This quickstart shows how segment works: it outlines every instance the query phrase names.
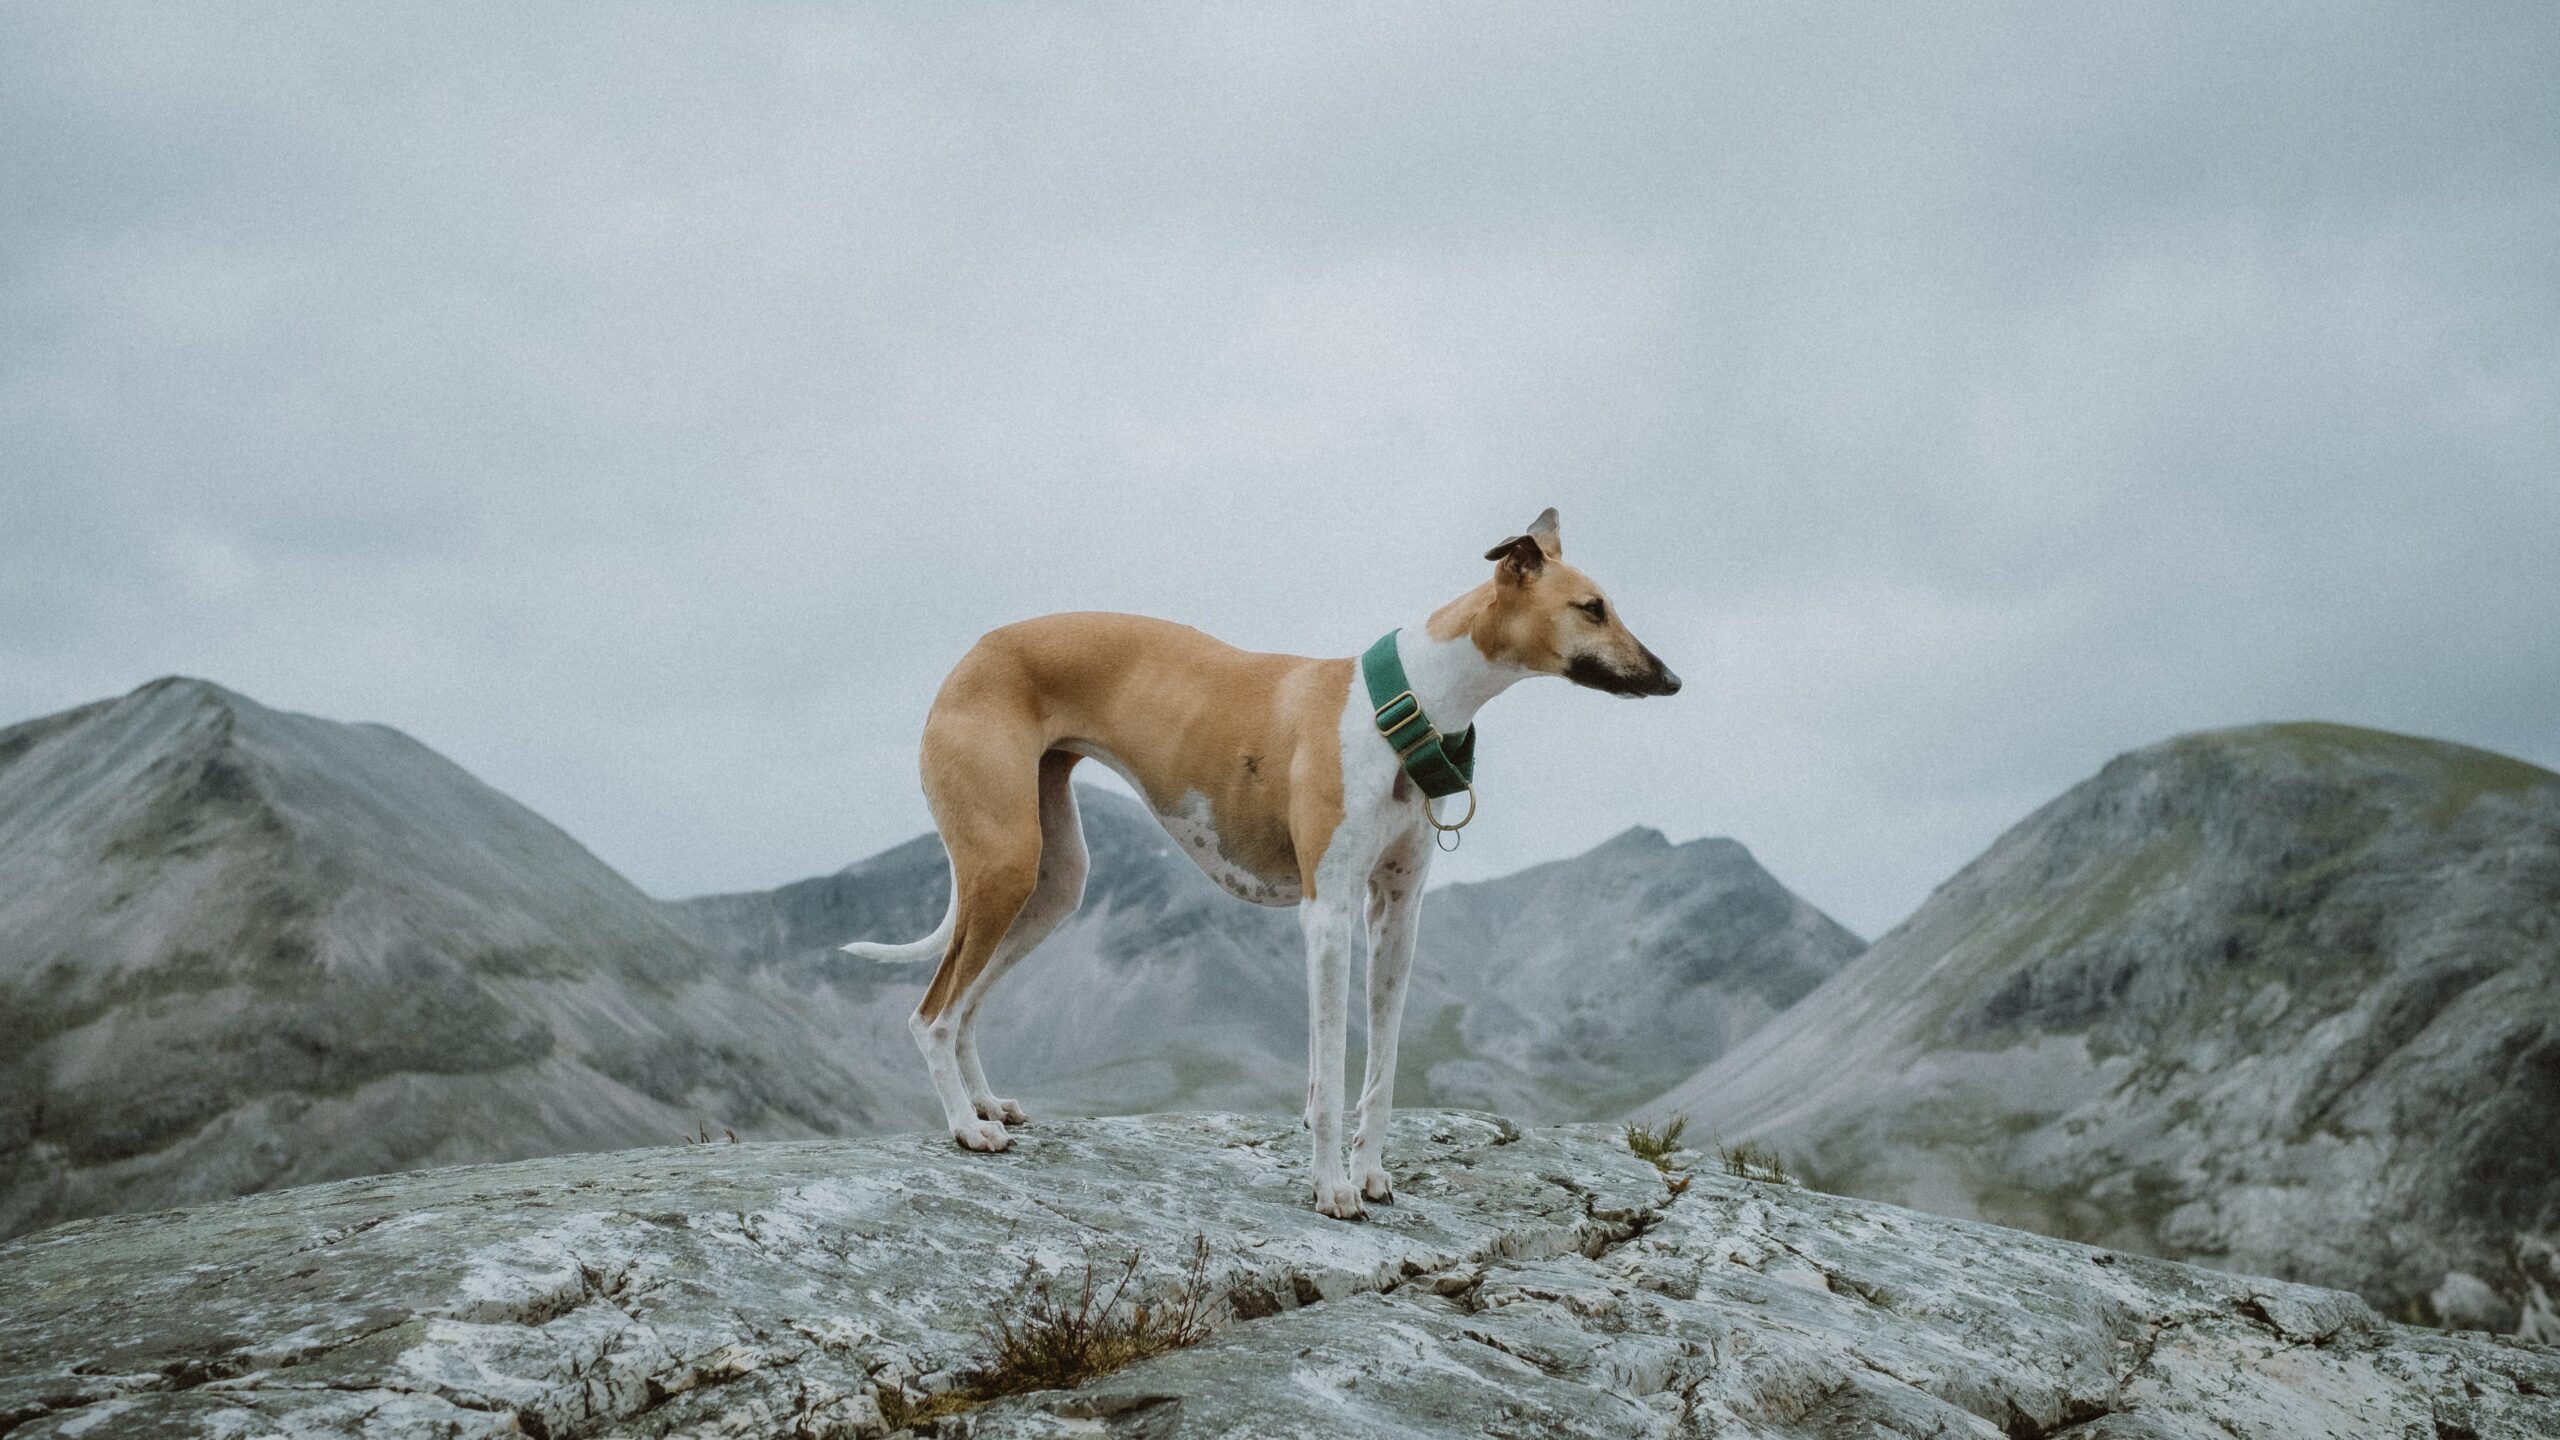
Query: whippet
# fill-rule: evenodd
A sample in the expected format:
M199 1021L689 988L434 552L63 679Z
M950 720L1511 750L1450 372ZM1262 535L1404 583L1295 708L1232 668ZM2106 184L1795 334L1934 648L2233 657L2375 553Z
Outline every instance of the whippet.
M1081 903L1088 861L1069 774L1084 757L1102 762L1134 786L1185 854L1229 892L1252 903L1299 907L1309 973L1310 1073L1306 1117L1312 1135L1314 1207L1344 1220L1393 1197L1382 1154L1395 1077L1398 1031L1434 837L1472 818L1472 721L1481 706L1519 680L1542 673L1622 696L1672 695L1681 681L1627 630L1598 585L1563 560L1555 512L1487 552L1495 573L1412 628L1391 632L1358 661L1242 652L1189 627L1131 615L1069 612L1011 624L983 636L946 678L931 708L921 742L922 785L951 864L951 905L933 934L907 945L851 943L844 950L886 962L941 958L910 1025L955 1141L972 1151L1002 1151L1026 1116L1016 1102L993 1095L979 1061L974 1023L991 987ZM1365 911L1369 952L1369 1039L1358 1126L1346 1162L1340 1136L1350 960ZM1430 796L1464 793L1469 812L1452 824L1434 815Z

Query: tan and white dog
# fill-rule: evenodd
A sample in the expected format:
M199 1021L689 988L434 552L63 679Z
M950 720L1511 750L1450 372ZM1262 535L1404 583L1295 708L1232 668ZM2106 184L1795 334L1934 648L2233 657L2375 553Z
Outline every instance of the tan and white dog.
M1362 1199L1392 1200L1382 1152L1396 1068L1397 1036L1433 840L1426 799L1378 731L1356 661L1242 652L1188 627L1138 616L1072 612L1012 624L985 635L949 674L932 705L921 743L922 785L951 862L951 906L933 934L907 945L851 943L845 951L892 963L940 954L940 964L910 1024L955 1140L971 1150L1002 1151L1025 1113L989 1089L975 1043L975 1022L993 984L1079 906L1088 859L1069 775L1081 758L1094 758L1129 780L1186 854L1233 895L1262 905L1298 905L1309 958L1310 1054L1308 1109L1316 1209L1342 1219L1362 1215ZM1521 679L1542 673L1622 696L1671 695L1680 680L1625 628L1597 584L1564 562L1554 510L1488 553L1495 574L1398 636L1397 649L1415 698L1444 735L1461 735L1487 701ZM1368 1065L1347 1167L1340 1137L1350 961L1365 914L1370 961Z

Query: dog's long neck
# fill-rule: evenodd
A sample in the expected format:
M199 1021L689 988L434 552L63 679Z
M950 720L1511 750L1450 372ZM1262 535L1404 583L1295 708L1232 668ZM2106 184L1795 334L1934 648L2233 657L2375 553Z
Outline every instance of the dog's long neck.
M1429 625L1405 627L1398 636L1399 657L1416 698L1431 721L1443 734L1454 737L1466 730L1483 704L1533 672L1524 667L1489 659L1473 638L1467 615L1458 613L1477 597L1472 593L1435 613Z

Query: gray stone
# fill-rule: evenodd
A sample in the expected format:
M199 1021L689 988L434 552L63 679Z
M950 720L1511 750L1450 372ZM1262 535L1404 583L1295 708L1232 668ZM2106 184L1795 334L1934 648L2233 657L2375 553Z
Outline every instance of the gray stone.
M16 1440L73 1436L876 1436L884 1386L915 1393L954 1383L983 1357L989 1309L1018 1299L1027 1271L1072 1277L1139 1251L1145 1291L1160 1301L1204 1234L1219 1325L1206 1342L1066 1391L1005 1398L941 1423L951 1436L2113 1436L2545 1436L2560 1432L2560 1354L2386 1323L2352 1295L2229 1275L1782 1186L1701 1173L1679 1194L1602 1126L1523 1131L1486 1115L1427 1111L1400 1117L1392 1159L1399 1199L1359 1225L1323 1220L1305 1204L1301 1132L1285 1121L1221 1116L1074 1121L1032 1129L1004 1156L965 1155L938 1137L681 1147L413 1173L283 1191L166 1214L85 1220L0 1245L0 1430Z
M2521 1308L2479 1277L2460 1271L2448 1272L2428 1297L2437 1321L2449 1329L2483 1330L2504 1333L2518 1330Z

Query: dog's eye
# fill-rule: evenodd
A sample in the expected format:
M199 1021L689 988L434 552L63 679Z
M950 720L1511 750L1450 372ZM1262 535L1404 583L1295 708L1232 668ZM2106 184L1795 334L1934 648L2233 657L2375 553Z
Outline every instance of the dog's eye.
M1607 618L1607 609L1604 601L1596 597L1588 600L1576 603L1576 608L1580 610L1596 623L1605 623Z

